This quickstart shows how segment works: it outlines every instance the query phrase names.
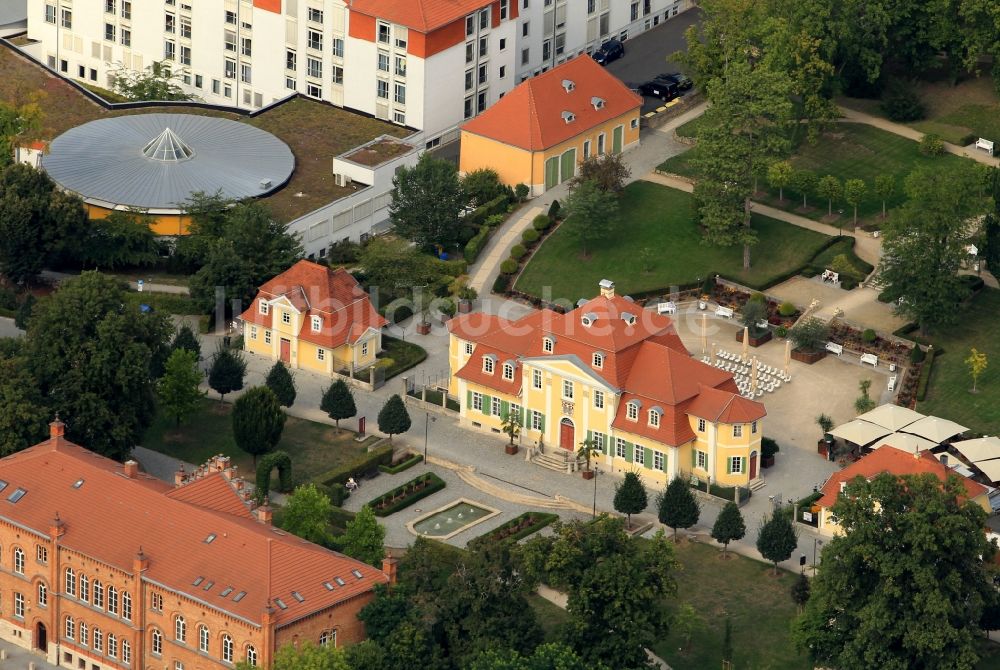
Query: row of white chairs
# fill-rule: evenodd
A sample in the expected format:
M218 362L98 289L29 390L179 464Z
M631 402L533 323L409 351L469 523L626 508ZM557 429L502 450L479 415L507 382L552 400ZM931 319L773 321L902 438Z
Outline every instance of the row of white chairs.
M750 376L752 363L745 363L740 355L721 350L717 351L718 357L714 363L714 367L732 373L736 376ZM765 364L761 361L757 361L758 383L771 383L775 384L774 388L778 388L782 382L787 383L791 382L791 377L782 370ZM705 354L701 359L705 364L713 365L711 357Z

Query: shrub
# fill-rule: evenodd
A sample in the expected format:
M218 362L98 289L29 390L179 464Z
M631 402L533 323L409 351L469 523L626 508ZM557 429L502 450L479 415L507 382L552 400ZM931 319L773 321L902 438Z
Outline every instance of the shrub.
M863 331L861 337L862 341L868 344L870 344L876 341L877 337L875 330L868 328Z
M920 363L924 361L926 355L924 351L919 345L915 345L911 350L909 354L909 359L912 364L916 364Z
M526 248L522 244L518 244L513 246L510 253L510 257L516 260L520 260L527 252Z
M514 188L515 197L521 202L525 201L528 197L530 193L530 189L526 184L522 183L518 183Z
M780 338L786 337L788 333L788 329L783 326L779 326L775 328L775 335Z
M767 300L765 295L760 292L753 292L748 300L762 304L766 304Z
M522 241L529 244L537 241L540 237L540 232L532 228L528 228L522 232Z
M508 197L506 194L502 194L479 207L464 217L464 223L476 227L484 224L489 217L505 212L507 207Z
M505 215L501 214L495 214L488 217L485 222L486 225L492 228L501 225L506 219Z
M501 273L495 280L492 287L492 292L499 294L503 294L507 292L510 284L510 277Z
M710 273L705 279L702 285L702 292L709 295L713 293L716 285L716 281L714 273Z
M518 265L517 261L511 258L508 258L501 263L500 266L501 273L508 275L514 274L518 270Z
M554 220L559 218L560 210L561 205L558 200L553 200L549 208L548 213L549 218Z
M906 122L916 121L924 118L926 113L925 108L917 92L911 83L903 81L896 81L884 95L881 107L891 121Z
M984 288L985 284L984 280L982 278L975 275L962 275L958 278L966 290L972 293L976 293ZM968 296L962 295L963 299Z
M792 328L788 334L795 345L796 349L800 349L804 351L815 351L821 349L821 345L828 337L828 327L826 323L814 317Z
M534 218L532 222L532 226L535 230L540 232L545 230L549 228L552 223L552 219L548 216L544 214L539 214Z
M17 294L12 290L8 288L0 286L0 309L12 311L17 309L18 305Z
M778 312L780 316L785 317L790 317L797 313L798 310L794 304L786 301L781 303L778 307Z
M351 264L357 262L361 251L361 245L348 239L336 242L330 245L326 260L331 264Z
M975 143L979 139L979 135L975 133L969 133L961 137L958 143L960 147L961 146L967 146Z
M927 388L934 360L936 353L936 349L930 348L925 355L925 360L919 376L916 392L916 401L925 401Z
M423 456L420 454L412 454L410 457L393 466L390 464L379 465L378 468L381 472L389 474L397 474L406 470L414 466L423 460Z
M428 472L414 479L407 482L383 495L376 498L369 503L377 517L383 517L391 515L444 488L446 484L442 479L432 472ZM427 484L418 491L411 491L417 484Z
M350 478L360 478L367 473L377 469L378 465L391 463L394 446L387 442L358 457L348 463L320 474L314 478L314 482L332 486L336 484L344 484Z
M470 541L468 547L473 550L494 545L499 542L516 542L532 534L553 523L559 519L558 515L549 513L535 512L526 512L496 528Z
M762 437L761 444L762 458L768 458L774 456L780 449L778 443L772 438L764 436L766 437Z
M920 141L919 149L921 154L928 156L938 156L945 153L944 143L940 136L932 133L927 133Z
M464 249L463 253L465 261L470 264L475 262L490 236L491 230L490 226L483 224L476 235L469 240Z

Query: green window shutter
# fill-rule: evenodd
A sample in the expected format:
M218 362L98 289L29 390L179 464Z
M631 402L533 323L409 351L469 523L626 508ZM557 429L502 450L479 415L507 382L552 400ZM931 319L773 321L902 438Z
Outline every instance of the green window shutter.
M492 400L490 396L484 394L483 397L482 413L486 415L490 415L491 409L491 400Z
M634 462L634 444L629 442L625 442L625 457L626 461L630 463Z
M505 400L501 400L501 417L505 417L509 415L509 402Z
M644 467L648 469L653 469L653 450L650 448L644 448Z
M588 430L586 436L587 441L589 442L591 441L593 436L593 432L590 430Z
M731 466L732 464L731 458L727 456L726 459L726 470L727 474L732 474L732 470Z
M544 415L540 415L540 431L543 432L545 431L545 417Z
M466 409L467 411L472 409L473 403L473 393L470 389L470 391L467 391L467 398Z
M747 463L747 457L741 457L741 473L744 474L748 474Z
M698 450L695 448L693 446L691 451L692 457L692 467L697 467L697 458Z

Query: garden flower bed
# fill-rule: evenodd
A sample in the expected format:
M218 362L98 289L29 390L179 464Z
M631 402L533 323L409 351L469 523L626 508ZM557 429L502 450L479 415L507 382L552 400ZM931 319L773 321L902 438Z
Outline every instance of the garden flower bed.
M397 474L406 470L421 462L424 457L420 454L415 454L408 451L406 454L388 464L382 464L378 466L379 470L384 473L391 474Z
M420 500L446 487L445 482L433 473L428 472L407 482L400 486L376 498L369 503L377 517L383 517L388 516L407 507Z
M469 548L473 549L478 545L494 544L500 542L516 542L532 534L553 523L559 518L557 514L537 512L526 512L477 538L469 542Z

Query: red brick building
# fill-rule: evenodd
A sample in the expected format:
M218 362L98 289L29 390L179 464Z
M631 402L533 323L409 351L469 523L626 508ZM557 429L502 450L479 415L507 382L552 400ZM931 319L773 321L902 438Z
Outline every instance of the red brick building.
M189 476L179 473L173 487L139 471L134 460L121 465L65 440L63 423L55 421L48 441L0 460L0 638L36 651L51 663L77 670L215 670L244 661L267 668L279 647L308 640L316 644L342 645L364 640L364 629L356 614L371 600L374 585L390 581L386 573L288 534L270 525L270 509L254 507L247 489L223 456Z

